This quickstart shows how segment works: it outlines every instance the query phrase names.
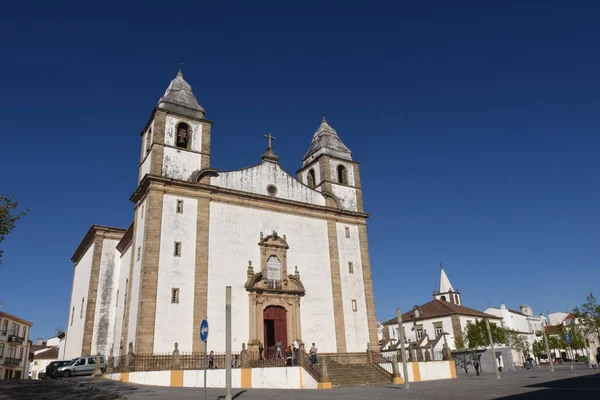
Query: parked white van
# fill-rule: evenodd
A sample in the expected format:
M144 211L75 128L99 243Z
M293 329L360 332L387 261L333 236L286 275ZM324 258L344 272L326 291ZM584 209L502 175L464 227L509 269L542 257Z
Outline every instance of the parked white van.
M94 372L96 356L87 356L73 359L70 364L69 364L58 369L58 376L65 377L86 375L90 375ZM101 355L100 360L101 371L104 373L106 370L106 361L105 357Z

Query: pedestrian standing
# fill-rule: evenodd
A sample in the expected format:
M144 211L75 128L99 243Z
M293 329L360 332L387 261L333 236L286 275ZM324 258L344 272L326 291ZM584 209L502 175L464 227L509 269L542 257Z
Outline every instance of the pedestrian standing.
M208 368L211 369L215 368L214 363L214 351L211 350L209 356L209 363Z
M288 346L287 350L286 351L286 365L288 366L292 366L292 359L293 351L292 346Z
M312 345L309 352L310 352L311 361L311 365L317 364L317 349L315 343L312 343Z
M294 357L293 362L294 360L294 365L298 366L298 359L299 353L300 343L299 339L296 339L293 343L293 347Z
M279 359L283 359L283 352L282 348L283 344L281 340L278 340L277 344L276 345L276 350L277 354L276 358Z
M264 347L262 343L262 342L259 341L258 344L259 356L259 360L263 360L263 357Z

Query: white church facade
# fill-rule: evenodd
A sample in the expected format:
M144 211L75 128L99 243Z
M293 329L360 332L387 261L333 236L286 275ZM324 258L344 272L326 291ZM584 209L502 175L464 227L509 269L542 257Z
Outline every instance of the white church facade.
M128 229L93 225L73 255L74 273L64 358L90 354L125 355L130 349L139 354L172 352L176 341L181 352L199 352L205 350L199 334L201 320L207 316L210 326L209 350L225 351L225 287L232 286L232 348L241 349L243 344L256 349L260 340L267 349L280 340L286 345L297 339L307 343L316 343L321 353L364 352L368 347L378 350L377 330L366 226L368 216L363 207L359 164L324 117L295 177L283 170L269 140L269 146L256 165L234 171L220 171L211 167L211 124L180 71L158 102L141 134L141 151L138 186L131 198L135 209L134 220Z

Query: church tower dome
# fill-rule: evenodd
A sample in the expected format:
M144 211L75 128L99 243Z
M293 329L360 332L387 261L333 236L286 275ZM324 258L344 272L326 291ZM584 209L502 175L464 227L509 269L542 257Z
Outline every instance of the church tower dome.
M205 119L205 112L204 107L200 106L192 90L191 85L184 80L181 69L180 68L176 76L171 82L165 92L164 96L160 98L157 107L180 114L196 118Z
M303 158L303 165L304 167L321 154L326 154L345 160L352 161L352 154L348 147L344 145L337 133L328 123L324 115L323 114L321 124L313 136L310 148Z

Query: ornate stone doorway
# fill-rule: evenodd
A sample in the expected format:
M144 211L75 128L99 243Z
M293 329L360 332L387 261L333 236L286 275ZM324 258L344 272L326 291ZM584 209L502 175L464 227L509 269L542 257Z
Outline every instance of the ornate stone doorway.
M282 238L275 232L265 238L261 232L259 245L261 261L260 271L255 273L253 266L249 262L245 286L250 298L250 307L249 311L250 329L249 348L256 352L258 348L258 340L262 341L265 351L265 355L273 359L276 355L275 348L277 341L281 340L283 344L283 350L285 354L285 347L296 339L301 339L300 299L306 293L296 266L293 274L287 274L287 254L288 245L284 234Z
M288 343L287 336L288 336L287 325L287 312L285 308L280 306L267 306L263 312L264 332L264 346L266 350L265 354L268 359L276 359L276 343L281 340L282 343L282 351L284 355Z

